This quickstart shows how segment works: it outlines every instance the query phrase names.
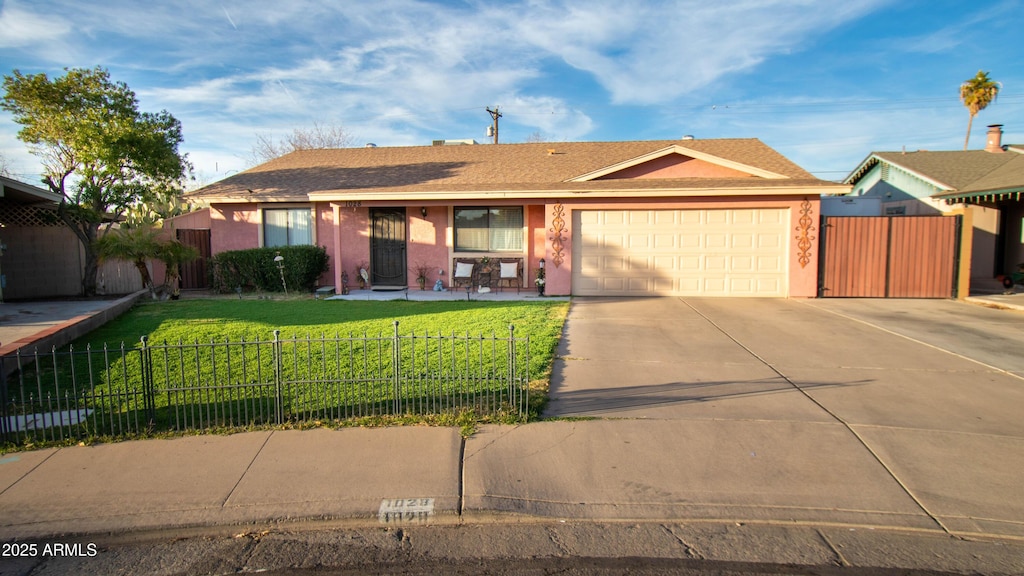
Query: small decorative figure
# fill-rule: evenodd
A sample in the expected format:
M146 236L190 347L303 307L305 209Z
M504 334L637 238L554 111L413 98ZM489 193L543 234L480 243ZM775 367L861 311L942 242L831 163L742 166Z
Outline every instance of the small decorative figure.
M433 289L435 291L441 292L445 291L442 281L439 278L435 283Z

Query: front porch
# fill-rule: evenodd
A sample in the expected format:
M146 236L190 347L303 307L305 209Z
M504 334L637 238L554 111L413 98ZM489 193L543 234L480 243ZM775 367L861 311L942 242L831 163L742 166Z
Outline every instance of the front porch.
M497 292L478 293L475 288L468 291L464 289L437 291L429 289L408 288L403 290L384 290L362 289L350 290L348 295L334 295L324 298L328 300L379 301L401 300L416 301L441 301L454 300L487 301L535 301L539 300L554 301L569 301L569 296L539 296L535 288L528 289L524 288L518 293L513 290Z

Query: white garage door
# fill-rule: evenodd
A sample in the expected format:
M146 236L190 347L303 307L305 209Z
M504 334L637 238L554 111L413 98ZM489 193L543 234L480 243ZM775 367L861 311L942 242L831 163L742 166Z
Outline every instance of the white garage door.
M788 293L788 267L789 211L784 209L719 209L715 210L611 210L573 211L573 293L579 295L775 296L785 297Z

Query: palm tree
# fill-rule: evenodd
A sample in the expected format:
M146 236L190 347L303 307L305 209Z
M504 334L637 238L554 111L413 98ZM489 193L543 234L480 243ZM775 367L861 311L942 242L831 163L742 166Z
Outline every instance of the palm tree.
M94 243L95 248L100 260L116 259L125 260L133 263L140 273L144 287L149 290L152 296L156 298L155 287L147 266L147 261L158 257L161 253L160 231L156 228L145 226L144 227L111 229Z
M159 252L156 256L166 265L166 283L171 290L172 298L176 299L180 293L180 283L181 273L180 266L198 258L200 254L196 248L186 245L176 239L170 239L161 244Z
M969 111L969 120L964 150L967 151L973 118L995 100L1001 87L999 83L991 80L986 72L979 70L976 76L960 85L960 99Z

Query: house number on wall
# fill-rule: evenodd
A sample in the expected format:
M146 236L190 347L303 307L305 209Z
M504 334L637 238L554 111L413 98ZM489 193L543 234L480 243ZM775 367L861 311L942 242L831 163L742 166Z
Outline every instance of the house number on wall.
M345 201L344 205L348 208L358 208L362 206L362 202L360 201Z

